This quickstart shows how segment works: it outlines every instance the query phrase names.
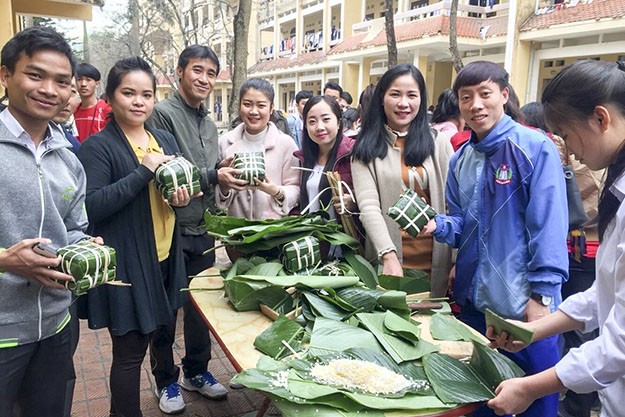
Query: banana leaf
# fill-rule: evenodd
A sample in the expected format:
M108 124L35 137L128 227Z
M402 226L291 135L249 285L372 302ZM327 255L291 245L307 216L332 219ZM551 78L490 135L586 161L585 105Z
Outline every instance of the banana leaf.
M266 329L255 338L254 343L254 347L263 353L275 359L280 359L293 353L285 345L285 343L292 347L296 352L302 349L302 339L305 333L305 329L298 324L281 314L268 329Z
M354 286L340 289L336 291L337 296L356 309L360 309L365 312L372 312L378 304L378 301L385 291L374 289L370 289L363 287L358 287Z
M381 354L385 351L371 332L342 322L329 319L322 317L318 317L314 323L309 349L310 355L319 356L334 352L342 352L349 349L356 348L366 348L378 352Z
M533 331L506 320L495 313L486 307L485 314L486 326L492 326L496 334L501 334L502 332L506 332L515 339L521 341L526 344L531 344L533 337Z
M386 313L358 313L357 317L366 328L372 333L379 343L383 346L385 351L398 363L419 359L425 355L439 350L438 347L420 339L416 344L391 334L384 324Z
M353 311L348 311L343 309L338 305L311 292L303 291L302 293L302 301L308 304L311 312L314 317L323 317L338 321L342 321L354 314Z
M419 342L420 329L418 323L412 320L407 320L395 314L390 310L385 312L384 325L389 332L401 338L414 344Z
M238 258L234 263L230 269L228 269L223 279L231 279L240 274L244 274L248 271L255 266L266 263L265 259L261 257L254 256L249 258Z
M457 319L447 314L436 313L432 315L430 326L430 333L433 339L437 340L456 341L462 340L465 341L475 341L481 344L484 344L484 339L475 334L469 327Z
M408 294L412 294L430 291L430 283L428 274L422 271L412 270L413 272L410 277L406 275L403 277L388 275L379 275L378 278L380 286L388 290L394 290L403 291Z
M470 362L471 367L477 370L482 379L485 383L493 392L500 383L504 380L523 376L525 373L519 366L510 359L497 351L477 342L473 341L473 353Z
M352 276L329 276L321 275L317 276L311 275L286 275L278 276L250 275L247 274L243 275L237 275L236 279L241 281L258 282L265 282L272 285L287 287L291 287L295 286L321 289L326 288L339 288L352 286L358 283L358 277Z
M266 290L260 292L257 296L258 303L269 307L277 313L279 314L286 315L296 309L296 303L295 296L284 289L285 288L280 287L281 291L270 291Z
M247 272L237 274L238 276L245 275L253 275L270 277L274 277L282 275L286 275L282 264L278 262L266 262L254 266L246 271Z
M366 410L348 411L340 410L336 407L319 404L309 405L304 404L300 405L281 398L272 397L273 403L283 416L314 417L385 417L385 412L378 410Z
M352 251L344 251L343 255L346 261L356 273L356 274L360 279L368 288L373 289L377 288L378 281L377 274L372 266L365 258L358 254Z
M207 210L204 214L204 226L211 235L219 237L225 237L229 236L228 232L233 229L243 227L251 222L256 222L260 223L264 221L260 220L249 220L244 218L220 215L213 214Z
M434 353L423 357L423 363L428 379L437 395L441 400L447 403L467 403L485 401L495 397L494 391L501 381L511 378L524 376L524 372L512 361L495 350L473 341L474 350L469 364L447 356Z
M312 417L389 417L394 414L378 410L367 409L355 411L348 411L340 410L334 407L319 404L309 405L301 404L296 404L280 398L276 398L270 395L274 400L274 404L283 416ZM416 410L404 410L397 412L397 415L404 416L408 415L413 416L428 416L443 413L447 409L430 409L424 408Z
M347 311L359 311L362 309L352 305L343 299L337 294L336 290L331 288L320 290L317 293L318 296L336 305L340 308Z
M445 403L469 403L486 401L494 397L492 390L482 382L469 365L449 356L436 353L431 353L422 359L425 371L432 386L438 397Z
M410 311L407 305L406 298L406 293L402 291L398 291L388 290L383 293L378 300L378 304L382 307L382 310L390 310L399 315L407 319L408 319L410 315Z
M218 215L214 215L207 211L204 215L205 225L208 233L218 237L224 245L234 246L244 253L252 253L262 251L270 251L297 238L311 235L335 245L345 245L355 249L359 247L359 242L351 236L341 232L341 226L333 220L329 220L329 215L325 212L320 211L297 216L287 216L279 219L263 220L249 220Z
M283 298L284 288L272 285L265 281L256 281L240 280L236 278L232 279L224 280L224 286L225 294L232 306L238 311L244 311L259 310L259 298L264 298L271 297L272 299ZM272 292L278 293L272 297L270 294Z
M319 238L326 241L332 245L337 246L342 246L347 247L353 250L357 250L360 245L359 241L351 236L343 232L339 231L322 231L317 228L312 234Z
M232 380L247 387L265 392L274 400L277 407L283 411L284 415L295 416L307 415L312 412L317 417L326 415L327 410L329 416L357 416L368 415L376 416L384 410L415 410L415 414L433 410L439 411L452 407L431 395L424 395L408 394L399 398L388 398L360 393L346 392L339 389L303 379L295 371L283 368L268 362L270 358L264 358L259 361L257 368L245 370ZM286 373L286 387L276 383L280 378L278 373Z

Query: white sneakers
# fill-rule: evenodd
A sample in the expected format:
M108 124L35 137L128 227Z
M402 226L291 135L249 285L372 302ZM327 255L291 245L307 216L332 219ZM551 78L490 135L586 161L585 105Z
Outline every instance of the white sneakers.
M170 414L174 414L182 412L185 408L185 404L181 393L179 384L177 382L173 382L159 392L157 390L156 394L159 399L159 408L163 413Z
M192 378L183 377L180 384L182 388L188 391L195 391L199 393L203 396L210 399L224 399L227 395L227 391L225 387L217 381L211 373L207 371Z
M194 391L200 393L201 395L210 399L224 399L227 395L227 391L224 386L217 381L211 373L207 371L192 378L183 377L181 383L174 382L159 391L156 391L156 395L159 400L159 408L163 413L170 414L175 414L180 413L185 410L185 405L180 388L181 387L188 391Z

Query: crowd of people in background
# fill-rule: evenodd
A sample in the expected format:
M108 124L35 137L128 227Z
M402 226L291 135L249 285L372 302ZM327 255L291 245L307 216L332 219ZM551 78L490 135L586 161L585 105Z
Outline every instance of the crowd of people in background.
M402 276L408 268L427 272L433 297L450 297L458 307L458 318L486 336L528 375L500 383L491 402L474 412L476 416L511 414L534 417L587 416L600 399L603 417L622 415L620 401L625 389L625 284L624 277L625 159L625 63L579 61L562 70L546 87L541 102L521 106L505 69L493 62L477 61L465 66L429 110L425 76L412 64L397 64L361 92L355 108L352 95L335 82L326 83L319 95L305 89L295 94L295 113L286 115L274 106L274 88L266 79L248 78L238 90L239 111L230 131L220 136L206 104L221 68L216 53L207 46L190 45L180 54L176 71L178 87L170 98L156 103L156 79L149 64L139 56L119 60L108 72L104 99L97 96L102 74L90 63L77 64L67 41L51 28L33 27L18 33L2 48L0 75L8 101L0 113L0 157L3 163L0 222L0 416L70 416L74 379L72 356L78 343L78 318L87 319L90 329L108 329L114 355L110 370L111 416L140 417L140 366L148 350L160 409L170 415L185 409L181 388L214 400L226 397L229 391L210 373L211 345L208 328L183 289L194 276L213 266L215 242L203 225L203 213L224 209L228 215L250 219L273 219L321 209L340 224L347 215L354 219L366 257L384 274ZM55 269L60 259L41 256L31 249L37 244L66 245L87 239L117 249L117 279L130 286L99 286L76 300L62 284L73 279ZM182 186L165 201L153 182L157 167L180 154L199 168L201 191L192 195ZM386 213L403 191L410 189L438 213L416 238L406 233ZM487 308L534 331L532 343L527 345L486 327L484 312ZM563 168L572 165L589 222L569 224L570 194ZM264 176L244 180L232 161L241 153L262 153L265 165ZM178 312L182 307L185 350L181 368L175 363L172 350ZM337 173L348 192L334 195L327 175ZM328 259L342 256L341 247L326 250ZM241 254L229 251L232 261Z

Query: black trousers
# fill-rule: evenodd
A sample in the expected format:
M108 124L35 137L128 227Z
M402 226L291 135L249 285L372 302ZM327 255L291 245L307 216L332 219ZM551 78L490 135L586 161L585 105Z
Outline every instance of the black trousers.
M14 347L0 348L0 417L38 417L42 416L51 417L62 417L64 413L68 374L71 372L71 339L70 330L67 325L62 331L55 335L40 341Z
M112 342L112 351L113 355L110 374L111 404L111 415L126 417L142 417L143 415L140 409L140 386L141 366L146 354L150 338L149 334L143 334L137 331L131 331L121 336L116 336L109 332Z
M562 292L563 300L574 294L585 291L591 286L595 279L595 258L590 258L582 257L581 262L577 262L574 258L570 256L569 263L569 280L562 287ZM598 402L598 396L596 392L581 394L568 390L564 398L561 403L561 406L568 415L575 417L590 417L591 407ZM573 348L575 348L588 341L592 340L598 336L598 330L588 333L583 333L579 330L563 333L564 349L564 354Z
M207 371L208 363L211 358L211 346L209 330L201 315L194 306L187 291L183 295L183 328L185 347L185 355L182 361L184 376L190 378ZM175 321L169 326L161 326L153 333L150 345L150 356L152 372L159 390L178 380L180 371L174 362L173 353L173 345L175 341L175 332L176 326ZM187 275L192 276L197 274L214 265L214 252L203 254L206 250L214 246L214 239L208 235L196 236L184 235L182 239L183 250Z
M71 319L68 325L71 337L71 349L72 361L70 369L68 371L67 384L67 388L65 400L65 406L64 417L71 417L71 411L73 400L76 378L75 366L73 362L73 356L78 346L80 331L80 324L78 316L78 310L75 296L72 296L72 303L69 309L71 315Z

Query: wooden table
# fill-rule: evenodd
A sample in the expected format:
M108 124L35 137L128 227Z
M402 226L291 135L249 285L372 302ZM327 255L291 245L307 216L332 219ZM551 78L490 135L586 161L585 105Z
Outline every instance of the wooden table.
M190 284L191 298L196 307L201 313L214 337L237 372L254 367L262 354L253 347L254 338L273 323L268 317L258 311L237 312L230 305L222 289L224 280L219 276L201 276L193 279ZM458 358L471 356L472 346L469 342L461 342L435 341L441 348L441 352ZM476 410L482 404L469 404L438 413L423 414L417 415L424 417L459 417ZM417 318L420 324L423 339L432 342L429 330L429 316L423 315ZM407 416L397 412L386 414L390 417L411 417L416 415ZM212 269L207 274L217 274Z

